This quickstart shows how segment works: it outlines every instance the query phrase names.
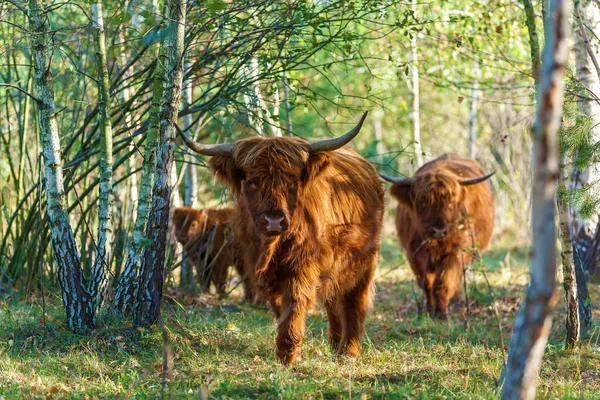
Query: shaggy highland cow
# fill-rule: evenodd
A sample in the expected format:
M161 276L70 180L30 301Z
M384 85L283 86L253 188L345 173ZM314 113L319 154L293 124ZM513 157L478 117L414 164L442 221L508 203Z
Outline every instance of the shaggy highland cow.
M236 249L243 259L254 288L269 301L278 321L277 356L286 365L293 363L300 355L307 314L317 297L326 306L329 322L329 338L335 352L355 357L359 355L364 329L364 320L372 298L372 281L378 255L384 203L384 188L373 166L346 145L357 135L365 118L366 112L357 126L342 137L312 143L298 138L268 138L256 137L219 145L201 145L182 136L188 147L201 154L213 156L209 164L216 174L233 192L237 202L232 218Z
M183 245L189 261L195 265L197 279L204 291L208 292L212 282L220 295L225 294L228 281L228 266L234 266L242 278L244 289L244 298L248 301L252 300L252 293L240 262L236 259L232 244L232 233L230 225L231 206L218 209L193 209L189 207L175 208L172 215L172 221L176 238Z
M484 250L487 246L493 229L494 217L494 202L489 184L485 181L494 174L485 175L479 163L471 159L462 158L452 154L445 154L425 164L410 178L392 178L382 175L384 179L393 182L390 192L398 201L396 216L396 224L398 236L418 283L425 292L428 311L432 314L443 319L448 319L448 305L451 299L460 293L460 285L463 274L463 266L470 264L474 256L474 249Z

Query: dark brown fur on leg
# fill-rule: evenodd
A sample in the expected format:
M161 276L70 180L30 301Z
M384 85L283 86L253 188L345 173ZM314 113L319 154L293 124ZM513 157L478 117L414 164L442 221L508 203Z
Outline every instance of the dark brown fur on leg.
M435 311L435 316L444 320L448 320L448 306L450 302L455 296L460 286L463 273L463 269L461 263L460 255L450 254L438 268L435 279L433 290L434 296L436 300Z
M339 350L342 337L342 332L343 330L339 314L341 314L340 307L336 305L334 301L330 300L325 303L325 306L327 311L329 326L328 337L332 350L337 353Z

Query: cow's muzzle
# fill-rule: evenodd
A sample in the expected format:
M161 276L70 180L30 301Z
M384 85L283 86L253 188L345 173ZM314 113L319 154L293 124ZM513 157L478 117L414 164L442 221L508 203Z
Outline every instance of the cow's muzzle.
M434 239L441 239L445 237L447 233L447 228L445 227L440 228L438 227L430 227L428 230L428 236Z
M276 235L280 234L284 232L288 229L289 224L287 219L283 211L278 210L271 212L265 213L260 217L259 222L262 233L263 232L270 235Z

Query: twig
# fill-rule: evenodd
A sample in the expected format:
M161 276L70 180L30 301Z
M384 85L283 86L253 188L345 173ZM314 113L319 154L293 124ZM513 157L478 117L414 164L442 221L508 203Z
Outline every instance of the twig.
M473 250L476 256L476 257L482 268L480 270L485 280L492 301L492 305L496 319L498 329L501 343L500 345L503 357L506 361L506 355L504 347L504 338L501 321L500 313L499 313L495 296L493 290L486 273L484 264L479 249L475 249L475 236L472 225L470 225L470 229L472 240L473 246Z
M4 83L0 83L0 87L6 87L16 89L24 94L28 96L34 100L39 103L41 100L37 98L25 90L15 85Z
M43 289L43 272L42 263L40 259L39 266L39 277L40 287L42 302L42 323L45 327L46 323L46 319L45 317L46 311L46 307L44 294ZM41 209L41 169L43 153L40 153L38 163L38 203ZM43 246L39 246L40 255L43 251ZM41 211L39 216L42 217Z
M464 253L461 253L461 260L463 268L463 281L465 297L466 306L465 323L465 329L466 331L469 327L470 323L470 302L468 294L468 287L466 274L467 270L467 267L464 262Z

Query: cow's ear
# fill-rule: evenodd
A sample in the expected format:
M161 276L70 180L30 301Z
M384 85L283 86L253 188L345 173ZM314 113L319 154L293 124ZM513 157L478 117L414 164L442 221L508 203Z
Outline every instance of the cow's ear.
M174 232L177 237L181 234L184 228L185 223L192 218L191 211L190 207L183 207L179 208L174 208L171 218Z
M414 184L408 184L404 183L402 184L396 183L391 186L390 193L397 199L399 203L402 203L409 206L413 204L414 198Z
M325 153L321 153L313 154L309 155L306 166L302 174L302 180L304 184L314 179L330 165L329 154Z
M237 166L233 157L227 156L214 156L210 159L209 164L217 176L225 185L238 192L241 190L241 183L245 178L243 170Z
M181 208L175 208L173 211L171 219L175 230L175 232L177 232L181 231L183 223L184 223L186 216L187 213L185 209Z

